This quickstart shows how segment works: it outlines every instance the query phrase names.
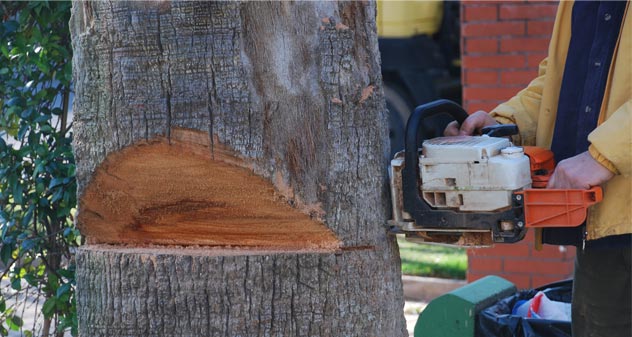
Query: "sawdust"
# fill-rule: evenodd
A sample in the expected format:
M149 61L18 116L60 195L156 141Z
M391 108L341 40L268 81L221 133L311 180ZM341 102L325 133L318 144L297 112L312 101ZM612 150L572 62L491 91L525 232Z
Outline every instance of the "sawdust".
M171 133L171 145L164 139L158 139L133 145L109 156L97 169L80 202L78 225L90 244L101 243L139 245L155 244L162 245L191 245L239 248L251 247L265 251L278 249L295 251L310 250L338 250L340 243L331 231L322 223L311 219L309 215L289 206L274 188L270 182L254 174L247 163L216 142L213 148L213 161L211 157L210 139L204 133L190 130L174 129ZM315 212L311 206L305 212Z

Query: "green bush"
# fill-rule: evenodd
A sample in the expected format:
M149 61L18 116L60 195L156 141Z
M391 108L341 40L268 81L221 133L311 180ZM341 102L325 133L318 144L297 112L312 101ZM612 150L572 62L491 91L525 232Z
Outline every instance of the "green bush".
M76 319L74 262L72 250L80 244L80 236L73 224L73 215L76 203L75 165L71 149L71 125L67 124L71 89L71 44L68 24L70 16L70 2L1 2L0 6L0 112L0 224L1 236L0 259L4 265L2 278L9 281L10 287L3 287L0 294L0 335L7 335L9 330L21 331L28 336L36 332L25 328L15 298L25 293L36 294L45 300L38 309L43 316L42 335L53 333L59 336L69 329L76 336Z

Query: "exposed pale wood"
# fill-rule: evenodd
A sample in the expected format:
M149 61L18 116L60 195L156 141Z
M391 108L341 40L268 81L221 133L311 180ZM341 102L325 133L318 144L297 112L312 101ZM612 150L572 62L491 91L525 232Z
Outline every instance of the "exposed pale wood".
M171 133L176 135L170 145L165 137L139 143L112 154L97 168L91 183L86 189L81 200L78 224L90 243L161 244L230 246L235 247L262 247L268 249L317 250L337 250L340 243L325 225L294 208L290 207L284 197L275 192L273 185L268 181L256 175L249 169L229 163L244 163L225 150L211 151L208 140L201 132L178 129Z

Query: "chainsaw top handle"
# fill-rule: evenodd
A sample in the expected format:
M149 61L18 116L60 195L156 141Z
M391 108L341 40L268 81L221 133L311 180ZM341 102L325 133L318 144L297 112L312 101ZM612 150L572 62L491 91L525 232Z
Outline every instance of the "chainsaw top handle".
M450 116L461 125L469 115L461 106L454 102L446 99L442 99L418 106L414 111L409 118L406 126L405 139L405 166L402 173L404 199L404 207L409 212L414 213L414 210L429 208L421 199L418 193L419 161L419 155L418 150L421 146L422 142L427 139L426 132L423 126L424 119L441 114L446 114Z

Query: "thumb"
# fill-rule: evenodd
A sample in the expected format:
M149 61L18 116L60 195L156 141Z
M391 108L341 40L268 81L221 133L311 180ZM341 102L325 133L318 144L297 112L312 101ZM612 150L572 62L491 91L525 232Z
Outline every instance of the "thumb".
M469 118L465 120L461 126L459 131L459 135L463 135L468 136L473 135L476 128L476 124L475 121L477 121L473 118Z

